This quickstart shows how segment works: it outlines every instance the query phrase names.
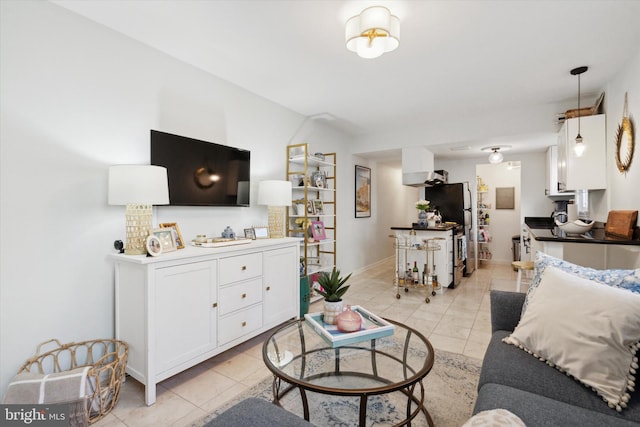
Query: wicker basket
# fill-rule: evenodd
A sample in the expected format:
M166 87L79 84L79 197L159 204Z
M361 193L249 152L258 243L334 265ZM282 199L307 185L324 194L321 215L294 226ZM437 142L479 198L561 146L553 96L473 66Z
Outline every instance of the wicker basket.
M38 347L34 356L26 361L18 373L29 372L43 374L59 373L83 367L90 366L87 376L87 400L86 407L89 423L93 423L108 414L118 401L121 387L125 374L128 352L128 345L123 341L107 339L62 344L56 339L41 343ZM44 346L54 343L58 346L54 349L41 353Z

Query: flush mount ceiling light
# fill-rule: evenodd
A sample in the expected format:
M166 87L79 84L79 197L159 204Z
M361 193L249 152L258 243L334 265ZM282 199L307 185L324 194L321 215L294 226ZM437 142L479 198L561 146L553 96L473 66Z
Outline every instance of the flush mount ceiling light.
M352 17L346 22L345 39L347 49L358 54L361 58L376 58L387 52L393 51L399 46L400 28L400 23L398 17L390 13L388 8L381 6L373 6L363 10L360 14Z
M502 162L504 158L500 150L507 150L512 147L509 145L504 145L500 146L497 145L495 146L484 147L480 150L486 152L492 151L488 158L489 162L492 164L498 164Z
M582 66L573 69L570 71L571 75L578 75L578 110L577 108L578 116L578 133L575 139L574 152L577 157L583 156L586 147L580 132L580 75L588 70L588 66Z

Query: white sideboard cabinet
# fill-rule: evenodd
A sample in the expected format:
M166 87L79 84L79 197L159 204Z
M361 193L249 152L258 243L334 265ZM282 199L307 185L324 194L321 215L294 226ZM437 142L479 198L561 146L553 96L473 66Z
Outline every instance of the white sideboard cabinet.
M298 275L300 239L294 238L253 240L247 244L216 248L189 247L157 257L135 256L116 254L110 255L115 265L115 322L116 338L129 344L127 373L145 385L145 401L147 405L155 404L157 383L237 345L287 320L299 317L299 288Z

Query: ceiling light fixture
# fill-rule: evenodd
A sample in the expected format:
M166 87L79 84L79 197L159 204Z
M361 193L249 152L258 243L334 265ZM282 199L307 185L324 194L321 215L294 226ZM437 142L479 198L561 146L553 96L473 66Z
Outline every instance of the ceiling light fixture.
M498 164L502 162L504 157L503 157L502 153L499 152L500 148L498 147L494 147L493 149L492 147L492 152L489 156L488 159L491 164Z
M580 133L580 75L588 70L588 66L582 66L573 69L570 71L571 75L578 75L578 110L577 108L578 116L578 133L575 139L574 152L577 157L581 157L584 153L586 147L582 137Z
M501 150L505 151L510 149L512 145L492 145L494 146L489 146L481 148L481 151L486 152L491 152L488 158L491 164L498 164L502 162L504 158L502 153L499 151Z
M400 28L400 22L397 16L391 14L388 8L381 6L373 6L365 9L358 15L352 17L346 22L345 39L347 49L358 54L361 58L376 58L387 52L393 51L399 46Z

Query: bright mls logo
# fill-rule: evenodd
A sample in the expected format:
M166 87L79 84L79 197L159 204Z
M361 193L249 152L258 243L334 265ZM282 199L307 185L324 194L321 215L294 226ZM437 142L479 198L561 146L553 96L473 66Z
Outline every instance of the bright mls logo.
M45 405L14 405L0 405L2 409L2 419L0 424L8 426L30 425L35 426L70 426L68 415L69 409L69 404Z

